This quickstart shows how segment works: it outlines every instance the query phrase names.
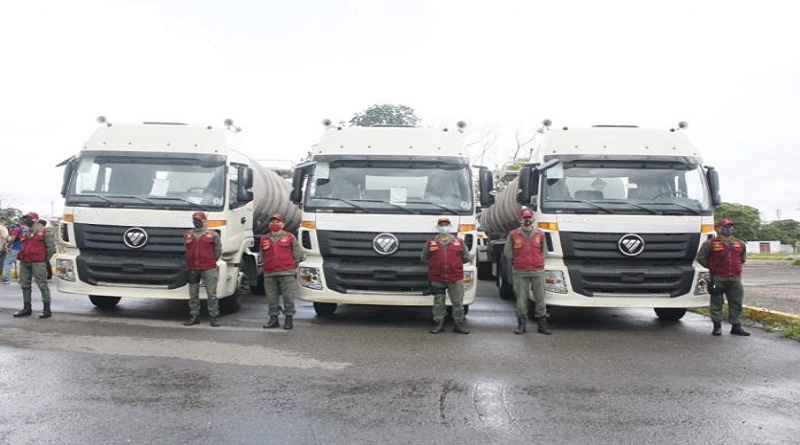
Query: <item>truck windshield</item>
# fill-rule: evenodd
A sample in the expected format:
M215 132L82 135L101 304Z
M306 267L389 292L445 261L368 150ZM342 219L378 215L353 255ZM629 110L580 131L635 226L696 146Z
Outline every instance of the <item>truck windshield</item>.
M541 200L542 212L563 213L601 213L710 215L712 210L708 191L702 167L697 164L653 162L570 161L561 163L543 173Z
M225 201L225 161L221 155L188 155L184 157L147 155L128 153L89 153L82 154L73 171L65 204L72 205L114 207L196 209L221 209Z
M471 173L469 166L452 164L424 162L384 162L352 161L318 162L309 178L305 203L307 209L323 209L339 212L438 214L467 214L473 211L473 201L471 183Z

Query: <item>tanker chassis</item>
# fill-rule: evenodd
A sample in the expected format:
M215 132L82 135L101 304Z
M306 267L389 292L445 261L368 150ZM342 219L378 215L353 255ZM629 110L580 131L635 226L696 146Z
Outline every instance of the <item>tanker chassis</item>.
M64 250L55 260L57 289L62 292L88 295L92 303L100 307L114 307L122 297L188 299L183 233L191 228L191 213L202 211L208 214L208 226L220 235L223 253L218 263L220 310L234 312L240 308L239 285L244 275L253 291L263 293L257 236L267 230L268 214L285 213L287 230L297 229L300 210L289 201L289 184L274 172L254 162L242 152L244 145L237 128L228 120L225 127L198 126L170 123L147 123L136 125L113 125L100 118L101 124L79 153L63 162L65 169L61 193L65 202L59 233ZM205 288L201 285L201 298L206 298Z
M538 228L546 232L546 304L556 306L611 307L653 307L659 319L674 320L682 318L688 307L708 306L706 283L709 273L694 260L700 245L714 234L713 207L720 203L717 170L706 165L683 131L686 125L682 122L677 129L645 129L629 126L597 126L589 128L565 128L546 131L535 160L521 169L517 178L493 200L482 202L487 207L481 215L481 227L490 237L490 255L502 298L513 298L512 270L502 253L507 232L517 226L519 210L524 205L534 209Z

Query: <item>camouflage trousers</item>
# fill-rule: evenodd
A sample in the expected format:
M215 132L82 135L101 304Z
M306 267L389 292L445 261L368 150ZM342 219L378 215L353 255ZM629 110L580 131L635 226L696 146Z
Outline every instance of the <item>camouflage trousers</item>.
M709 308L712 321L720 323L723 319L723 314L722 310L725 298L727 297L729 312L729 322L732 324L741 324L741 317L744 294L742 283L740 278L727 278L713 277L719 291L716 295L711 295Z
M25 305L31 304L32 285L32 281L35 282L41 293L43 303L49 304L51 300L50 292L47 280L47 267L45 262L26 263L19 261L19 281L23 296L23 301Z
M431 282L431 286L433 291L433 304L432 313L434 322L443 321L447 314L446 303L446 295L449 296L452 306L452 317L454 322L461 323L464 319L463 297L464 295L463 280L451 282Z
M200 280L202 280L206 288L207 298L207 303L209 315L215 317L219 315L219 307L216 293L218 280L218 269L215 268L203 271L193 270L189 270L189 306L191 315L199 315L201 306L199 295Z
M516 298L516 316L519 318L524 318L528 316L528 305L532 295L535 305L535 318L547 318L548 316L545 300L544 270L526 271L514 271L513 273L513 285Z
M284 315L291 316L295 315L295 308L294 301L299 294L299 289L296 276L295 274L287 275L271 275L265 274L263 278L268 307L268 316L278 316L282 311ZM280 297L283 296L283 308L280 304Z

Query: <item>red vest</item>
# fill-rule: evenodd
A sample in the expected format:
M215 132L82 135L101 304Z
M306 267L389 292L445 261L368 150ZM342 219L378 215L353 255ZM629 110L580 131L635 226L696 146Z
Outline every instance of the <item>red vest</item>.
M428 277L429 281L444 282L453 282L462 280L464 276L462 253L464 246L463 242L457 237L455 237L447 244L443 244L435 238L430 238L426 243L429 254L429 268Z
M187 266L189 270L197 270L202 271L216 268L215 235L213 232L207 231L199 237L195 237L191 231L187 231L184 236L184 241L186 248L186 252Z
M529 238L519 232L519 229L515 229L510 234L513 241L513 266L515 270L525 271L540 270L544 268L544 262L543 245L544 235L541 230L535 229L535 233Z
M26 263L46 262L46 247L45 236L47 229L43 228L32 234L29 229L22 237L22 247L18 255L19 261Z
M263 270L266 272L277 272L295 269L296 267L293 252L293 242L294 238L292 234L285 232L283 237L277 241L273 241L267 233L261 237L261 249L263 257Z
M711 239L711 250L708 263L708 268L712 276L733 277L737 277L741 276L743 263L742 256L746 249L745 243L738 239L733 239L730 246L718 238Z

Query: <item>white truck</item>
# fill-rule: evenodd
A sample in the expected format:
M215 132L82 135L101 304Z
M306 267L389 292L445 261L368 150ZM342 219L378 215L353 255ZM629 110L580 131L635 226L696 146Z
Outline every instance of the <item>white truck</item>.
M57 289L61 292L88 295L92 303L100 307L113 307L124 297L176 299L188 299L183 240L183 233L191 228L191 214L197 211L208 212L208 226L220 234L223 254L218 263L220 277L217 289L222 311L233 312L240 308L239 281L245 276L253 291L263 293L257 237L267 230L268 214L285 213L287 230L295 230L299 223L300 211L289 200L290 184L274 172L254 162L244 154L244 143L238 129L228 119L223 126L195 126L173 123L147 123L131 125L113 125L100 117L100 125L79 153L60 164L65 167L61 194L66 199L59 234L64 251L55 260ZM205 288L201 286L201 298L206 298Z
M718 174L714 168L703 164L700 154L684 134L685 122L672 129L647 129L630 126L607 126L549 129L549 121L545 121L546 131L535 159L524 167L504 191L482 203L486 208L481 216L481 227L491 238L491 258L502 298L514 298L510 267L502 253L507 232L518 225L518 215L522 205L533 208L539 229L545 232L547 249L546 266L546 303L555 306L610 307L652 307L661 320L676 320L682 318L688 307L708 306L706 283L709 273L694 260L700 245L714 233L713 207L720 203Z
M427 266L419 260L426 238L434 236L438 218L448 217L457 236L463 239L474 258L476 250L476 216L473 196L472 173L461 131L445 128L398 127L336 127L325 121L326 129L309 162L296 167L293 179L292 201L302 206L302 219L299 230L299 240L307 256L299 267L300 298L313 303L316 313L321 316L333 315L338 304L409 306L431 306L433 302L427 277ZM474 261L464 265L464 305L472 304L476 294Z

